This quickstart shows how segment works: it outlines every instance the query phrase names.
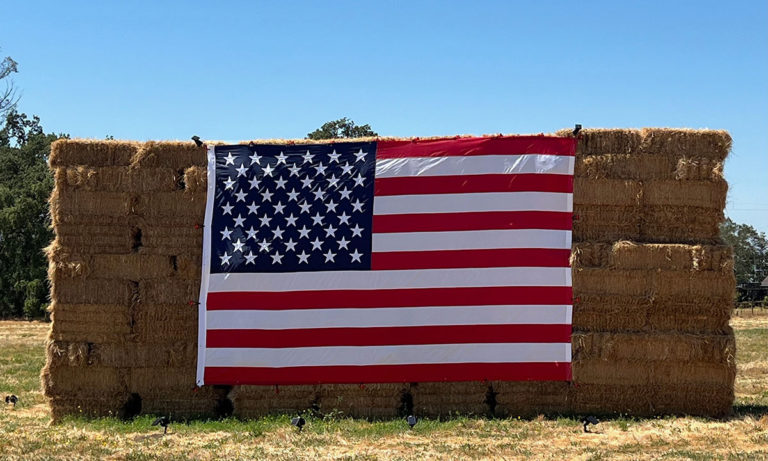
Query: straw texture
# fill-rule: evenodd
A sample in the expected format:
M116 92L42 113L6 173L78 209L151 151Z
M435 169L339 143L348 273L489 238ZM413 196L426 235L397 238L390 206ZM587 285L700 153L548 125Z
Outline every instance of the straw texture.
M622 413L645 415L684 413L719 417L730 413L735 370L733 333L728 326L735 287L732 251L718 239L727 191L721 168L731 146L731 137L724 131L650 128L642 129L585 129L580 134L575 162L573 253L573 382L493 382L415 383L293 386L195 386L197 343L197 299L200 286L202 227L207 188L206 151L190 142L134 142L91 140L60 140L53 144L50 159L56 185L49 202L56 238L48 248L52 323L41 380L55 421L69 414L130 416L136 413L172 413L178 417L234 415L240 417L307 410L371 418L388 418L411 414L438 417L456 413L510 416L546 413ZM259 140L254 143L315 142L304 140Z

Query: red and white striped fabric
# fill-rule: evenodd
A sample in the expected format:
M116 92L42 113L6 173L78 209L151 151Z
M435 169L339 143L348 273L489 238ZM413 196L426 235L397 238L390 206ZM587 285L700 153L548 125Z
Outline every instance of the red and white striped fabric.
M216 185L227 149L209 150L209 190L200 309L198 384L283 384L409 382L488 380L570 380L572 294L570 260L575 139L538 136L371 142L369 164L374 162L372 212L366 241L369 264L361 270L306 270L211 273L211 265L221 258L210 247L215 232L210 224L220 192ZM280 146L288 161L276 160L276 172L289 167L300 150L329 149L328 145L311 146ZM327 250L337 258L346 256L342 248ZM331 147L342 152L343 143ZM236 244L231 255L238 256Z

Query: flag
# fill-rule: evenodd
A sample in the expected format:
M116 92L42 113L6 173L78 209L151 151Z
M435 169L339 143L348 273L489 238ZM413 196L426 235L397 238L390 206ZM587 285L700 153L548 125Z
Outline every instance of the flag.
M214 146L208 149L208 184L199 321L198 384L290 384L458 381L476 380L570 380L572 291L570 264L575 139L539 136L496 137L427 140Z

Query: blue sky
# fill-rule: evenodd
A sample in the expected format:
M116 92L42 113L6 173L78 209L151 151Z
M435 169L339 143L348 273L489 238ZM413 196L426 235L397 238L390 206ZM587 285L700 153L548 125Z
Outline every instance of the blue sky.
M660 126L727 129L734 137L734 149L725 169L730 186L727 215L768 233L768 1L559 2L466 1L446 2L225 2L65 2L31 1L4 2L0 50L20 63L15 82L21 92L20 110L40 116L45 129L78 137L145 139L188 139L193 133L209 139L235 140L268 137L301 137L326 121L346 116L370 125L382 135L432 135L547 132L580 123L587 127L627 127Z

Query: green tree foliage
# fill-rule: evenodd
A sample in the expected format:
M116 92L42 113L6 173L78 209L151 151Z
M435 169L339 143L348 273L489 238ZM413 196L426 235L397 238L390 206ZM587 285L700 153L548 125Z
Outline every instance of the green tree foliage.
M50 144L59 136L44 133L38 117L30 118L11 109L0 128L0 317L40 317L44 315L48 300L47 262L42 250L54 238L50 226L47 200L53 187L53 180L46 163L50 150Z
M357 126L354 121L345 117L340 119L324 123L319 129L307 134L307 139L318 140L324 139L347 138L352 138L374 136L379 136L371 128L368 124Z
M759 232L750 225L737 223L727 218L721 227L721 236L726 244L733 246L734 250L735 267L734 267L737 283L740 287L740 297L743 301L750 296L746 290L745 285L759 283L768 275L768 240L765 233Z

